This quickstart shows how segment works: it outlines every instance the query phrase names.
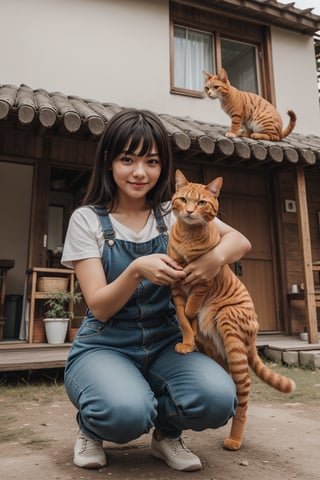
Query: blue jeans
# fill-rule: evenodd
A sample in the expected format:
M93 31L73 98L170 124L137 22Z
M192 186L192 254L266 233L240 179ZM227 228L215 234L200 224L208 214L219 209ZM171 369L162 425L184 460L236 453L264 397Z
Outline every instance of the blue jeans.
M182 338L174 315L169 315L140 321L124 320L113 320L103 323L95 319L87 319L80 328L68 358L65 375L66 390L71 400L78 410L77 419L80 429L90 438L118 443L126 443L149 431L154 426L165 435L174 437L179 436L182 430L189 429L201 431L207 428L217 428L225 424L234 414L237 401L235 386L230 376L213 360L197 351L183 356L175 352L175 345Z

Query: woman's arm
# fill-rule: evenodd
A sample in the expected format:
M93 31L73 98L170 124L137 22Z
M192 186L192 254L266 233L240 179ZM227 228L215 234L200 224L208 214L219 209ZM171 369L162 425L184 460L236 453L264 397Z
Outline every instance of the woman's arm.
M215 222L221 236L220 243L208 253L201 256L186 266L184 270L187 276L183 284L190 286L205 282L216 276L222 265L229 264L236 262L251 250L251 244L247 238L242 234L217 218L216 217Z
M95 317L101 321L105 322L123 307L127 302L143 278L147 278L153 283L157 285L166 285L185 279L185 273L179 265L167 255L163 254L152 254L154 255L143 256L136 259L127 267L119 277L109 284L106 281L105 275L100 258L93 258L75 261L72 263L75 270L76 276L87 305Z

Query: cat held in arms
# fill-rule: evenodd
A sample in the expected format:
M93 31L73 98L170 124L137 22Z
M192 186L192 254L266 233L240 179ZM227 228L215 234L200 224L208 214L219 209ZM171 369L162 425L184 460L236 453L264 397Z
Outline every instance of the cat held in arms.
M235 382L238 402L229 437L224 442L224 447L229 450L237 450L241 447L250 390L249 366L262 381L281 392L288 393L295 391L295 383L290 379L272 371L261 361L256 348L256 338L258 327L257 317L252 300L246 288L228 265L223 265L219 272L210 282L186 289L179 281L172 286L172 293L183 338L182 342L176 345L176 351L182 354L187 354L197 348L202 352L215 360L229 372ZM219 243L220 237L216 226L213 220L218 212L218 198L223 181L222 177L216 178L207 185L189 182L180 170L176 170L176 190L172 198L172 206L176 219L169 236L168 254L180 264L184 266L196 258L212 249Z
M230 116L232 121L230 130L225 135L230 138L239 137L248 137L259 140L279 141L287 136L291 133L295 126L297 118L295 112L288 110L288 114L290 118L287 128L283 130L282 120L279 113L273 105L262 97L253 93L241 91L234 87L230 84L226 70L222 68L216 76L204 71L205 81L205 93L212 99L219 99L222 109Z

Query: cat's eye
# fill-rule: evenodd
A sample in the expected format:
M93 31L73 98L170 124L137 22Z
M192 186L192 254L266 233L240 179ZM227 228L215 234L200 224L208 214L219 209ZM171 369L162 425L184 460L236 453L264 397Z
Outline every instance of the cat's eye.
M219 87L219 85L214 85L213 87L214 89L218 89Z
M187 203L187 201L185 197L179 197L179 201L182 203Z
M197 202L199 206L205 206L207 203L208 202L204 200L200 200Z

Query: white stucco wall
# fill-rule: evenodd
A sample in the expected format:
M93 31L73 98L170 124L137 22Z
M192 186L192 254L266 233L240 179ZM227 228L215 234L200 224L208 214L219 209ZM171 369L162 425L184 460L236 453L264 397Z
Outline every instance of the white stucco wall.
M61 91L65 93L130 106L148 106L163 105L160 96L169 91L169 41L168 0L153 1L147 0L49 0L0 0L2 27L0 31L0 42L1 62L0 83L25 83L35 89L41 87L49 91Z
M320 136L320 111L317 87L316 66L313 41L312 37L302 35L280 29L272 28L272 49L277 107L286 125L287 120L285 120L287 110L291 109L295 111L298 118L296 131L306 134L310 132Z
M2 21L0 32L0 56L1 60L0 83L27 84L33 89L43 88L49 91L60 91L68 95L74 95L127 106L148 108L160 113L168 113L226 125L231 122L221 109L218 101L212 102L208 98L198 99L170 94L169 12L167 0L0 0L0 9ZM320 134L320 120L319 105L315 79L315 63L311 38L273 28L272 37L275 79L278 107L285 125L287 121L286 112L289 107L296 110L299 117L297 132Z

